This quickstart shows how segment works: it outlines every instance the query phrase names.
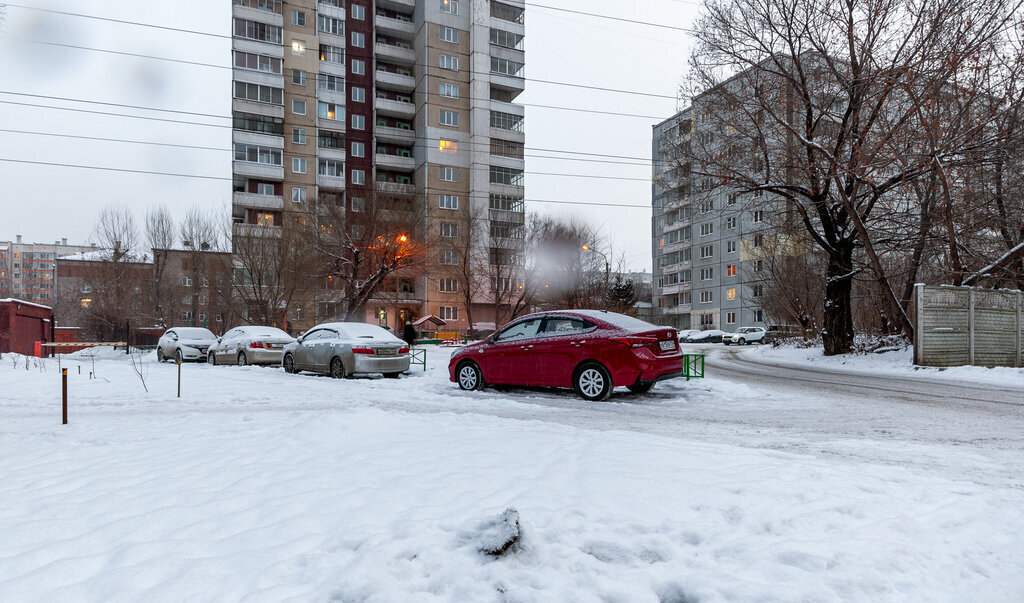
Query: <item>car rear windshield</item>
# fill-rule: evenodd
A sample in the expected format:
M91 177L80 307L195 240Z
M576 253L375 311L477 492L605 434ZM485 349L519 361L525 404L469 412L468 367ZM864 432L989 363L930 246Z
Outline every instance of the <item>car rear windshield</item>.
M246 331L249 335L259 337L291 337L284 331L274 327L247 327Z
M212 332L204 328L177 328L175 331L181 339L193 340L212 339L216 338Z
M633 330L651 330L659 328L655 325L646 322L633 317L611 312L603 313L595 317L601 320L621 328Z
M344 331L350 338L361 339L369 339L392 340L397 339L391 333L382 328L375 325L356 323L349 323L344 325Z

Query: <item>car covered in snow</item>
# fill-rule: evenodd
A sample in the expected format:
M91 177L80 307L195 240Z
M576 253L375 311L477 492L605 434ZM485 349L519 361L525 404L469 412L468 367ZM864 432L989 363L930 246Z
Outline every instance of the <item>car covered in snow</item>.
M741 345L763 342L766 334L766 329L762 327L741 327L734 332L723 337L722 343L726 345L734 344Z
M217 342L217 338L209 329L198 327L176 327L166 330L158 341L156 349L158 361L173 360L178 362L189 361L205 361L209 347Z
M689 334L686 340L687 343L718 343L722 342L722 337L728 334L723 331L715 329L709 329L707 330L696 331Z
M259 326L240 326L229 330L208 349L207 360L211 365L224 364L245 366L251 364L280 365L284 346L291 343L296 339L277 327Z
M293 373L308 371L327 374L335 378L343 378L358 374L383 373L385 377L396 377L409 370L411 357L408 344L381 327L364 323L346 322L320 324L308 330L295 341L284 346L281 363L286 372Z
M650 324L635 318L611 312L591 310L568 310L537 313L518 318L482 341L470 344L454 353L449 364L450 379L464 390L475 390L487 385L508 385L571 388L585 400L606 400L615 386L625 386L634 393L646 393L659 381L682 376L684 359L674 329Z
M681 342L679 343L684 343L688 341L688 337L692 334L701 333L701 331L692 329L682 329L677 331L677 339Z

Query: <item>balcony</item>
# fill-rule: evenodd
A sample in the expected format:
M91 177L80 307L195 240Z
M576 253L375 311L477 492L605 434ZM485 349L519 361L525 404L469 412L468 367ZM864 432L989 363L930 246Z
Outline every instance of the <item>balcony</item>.
M318 14L338 19L344 20L346 16L344 9L326 2L319 2L317 5L317 10Z
M318 147L316 153L318 158L345 161L346 159L346 152L344 148Z
M525 81L524 77L504 74L495 72L490 72L490 82L492 86L505 91L511 93L513 99L525 89Z
M232 173L238 176L242 176L273 180L284 180L284 170L283 166L277 165L247 162L243 161L233 161L233 168Z
M377 14L375 17L375 28L378 32L388 36L396 37L404 39L411 39L415 32L415 24L410 20L396 19Z
M346 181L344 176L333 176L322 174L317 174L317 185L325 188L334 189L344 189L346 186Z
M378 42L375 45L375 52L379 60L386 60L396 62L405 65L411 65L415 64L416 54L412 48L407 48L395 45Z
M274 148L283 149L284 145L284 140L283 136L277 136L269 134L239 130L232 131L232 138L233 142Z
M338 120L334 119L330 119L322 117L318 117L317 122L317 127L335 131L342 132L346 132L346 121L343 119Z
M402 156L377 153L375 156L375 165L379 168L394 169L404 171L411 171L415 169L415 159L412 157L402 157Z
M393 73L381 70L376 70L376 82L385 86L403 91L412 91L415 87L415 78L412 76L402 75L397 73Z
M409 184L403 184L391 182L376 182L376 190L383 193L398 194L415 194L416 189L415 185Z
M232 8L232 15L235 17L281 27L283 27L283 20L281 2L237 2L236 0Z
M390 142L405 145L410 145L414 143L416 139L415 132L410 129L406 129L384 126L376 126L375 133L377 140L385 142Z
M489 161L491 165L509 168L519 170L525 170L525 163L524 159L506 157L495 155L491 155Z
M406 119L410 119L414 117L416 112L415 104L409 102L387 99L377 98L375 101L375 107L378 114L389 115Z
M284 107L280 105L276 105L268 103L263 103L239 99L233 99L232 104L232 111L235 112L249 113L271 117L284 118Z
M320 73L322 74L338 76L343 78L347 76L346 68L344 64L330 61L320 61L319 64Z
M520 224L525 224L525 213L506 210L494 209L489 209L489 216L490 221L515 223Z
M275 195L262 195L253 193L241 192L234 192L232 200L233 206L255 209L278 210L283 210L283 197Z
M271 238L281 238L281 226L240 223L235 223L233 226L233 236L242 237Z
M344 49L346 48L346 37L343 35L338 35L322 31L318 31L317 34L318 44L326 45Z
M284 80L283 75L267 72L235 68L232 72L232 79L235 81L250 83L277 88L284 88Z
M316 96L317 100L338 105L346 105L346 99L344 90L340 90L318 89L316 92Z
M403 13L411 13L415 10L416 0L377 0L376 7Z

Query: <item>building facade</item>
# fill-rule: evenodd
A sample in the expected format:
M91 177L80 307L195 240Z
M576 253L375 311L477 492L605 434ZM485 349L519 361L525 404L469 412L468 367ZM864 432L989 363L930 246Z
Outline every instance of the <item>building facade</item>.
M742 326L768 326L762 303L766 277L765 241L771 232L765 217L771 206L738 190L715 185L707 177L700 175L691 160L695 148L703 150L713 148L718 121L709 118L712 107L703 105L699 96L692 105L653 127L652 239L653 279L652 304L656 321L682 329L716 329L731 331Z
M54 279L55 261L57 257L94 249L93 247L69 245L66 238L52 244L36 243L22 243L22 235L17 235L15 241L0 241L0 297L14 296L24 301L52 305L55 296Z
M401 210L415 216L414 242L428 250L423 269L392 275L367 307L365 319L399 327L410 317L434 314L448 321L455 330L468 330L466 303L487 307L487 295L472 295L469 303L452 274L468 261L485 280L491 280L492 264L506 256L495 252L523 232L524 108L514 102L524 87L524 2L520 0L233 0L233 203L234 235L288 240L278 232L329 207L344 217L344 229L357 241L374 225L373 212ZM320 321L336 319L340 299L349 294L327 280L289 309L287 321L300 330ZM471 241L485 253L455 253Z

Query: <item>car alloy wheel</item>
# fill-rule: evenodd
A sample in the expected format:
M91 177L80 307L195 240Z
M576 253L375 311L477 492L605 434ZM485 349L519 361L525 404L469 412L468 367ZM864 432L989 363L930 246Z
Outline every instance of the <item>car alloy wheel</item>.
M610 395L613 387L609 373L602 365L595 363L588 363L577 369L574 381L574 389L579 396L589 401L598 401L607 399Z
M741 345L745 345L747 343L745 339L744 338L740 338L738 342L740 346Z
M345 373L344 366L341 359L336 357L331 360L330 367L330 375L332 378L339 379L345 378Z
M470 391L475 390L480 388L482 383L482 376L479 369L475 363L471 362L466 362L459 366L457 373L457 378L459 385L462 390Z
M239 352L237 361L239 366L246 366L247 364L247 358L245 352L243 351L244 352Z
M294 365L294 357L290 354L286 354L283 359L283 366L286 373L291 373L293 374L297 372Z
M207 360L210 365L216 366L216 359L215 354L211 353L208 353L208 357Z
M182 354L180 350L176 350L174 359L177 363L181 363L183 362L183 358Z

